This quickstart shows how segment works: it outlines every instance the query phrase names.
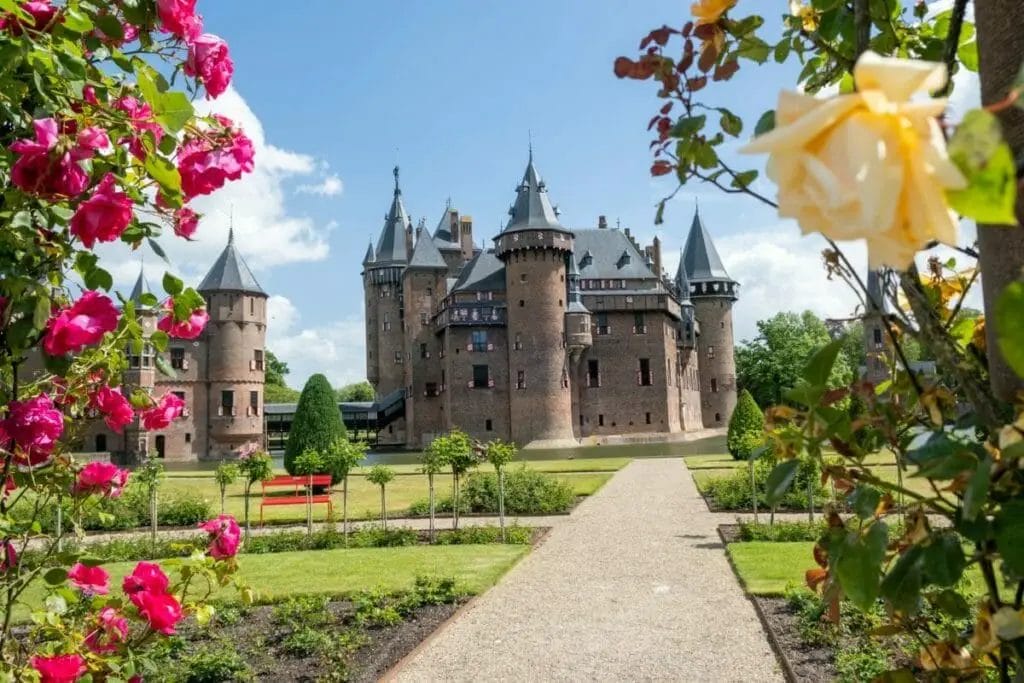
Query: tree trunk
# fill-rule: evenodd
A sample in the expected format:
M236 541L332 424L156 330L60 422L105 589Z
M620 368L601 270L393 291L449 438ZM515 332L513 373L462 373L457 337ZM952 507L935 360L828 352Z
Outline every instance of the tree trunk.
M749 469L751 489L752 502L754 518L754 523L759 524L758 513L758 498L755 480L754 465L754 459L748 461L749 465Z
M501 539L502 543L506 543L505 515L504 508L504 473L503 469L498 469L498 488L499 520Z
M434 479L434 473L428 473L428 485L429 507L429 537L430 543L434 543L435 539L435 502Z
M225 514L225 508L226 488L222 486L220 494L220 501L221 515Z
M247 483L244 490L244 516L245 540L247 541L250 535L250 497L251 483Z
M381 484L381 516L383 529L386 531L387 527L386 500L385 495L385 486Z
M348 475L347 473L343 479L343 532L345 541L345 545L347 548L349 530L348 526L347 503Z
M998 328L994 315L994 308L999 296L1008 284L1020 278L1024 257L1024 195L1018 183L1016 213L1018 224L1012 227L979 225L978 237L986 322L987 351L991 384L996 397L1010 402L1017 391L1024 389L1024 380L1013 372L1000 353L997 342ZM1020 68L1024 49L1024 4L1019 0L986 0L974 3L982 103L988 105L1004 99ZM1024 110L1012 105L997 113L1005 137L1018 163L1024 153Z
M456 472L453 476L453 529L457 531L459 524L459 495L460 483L459 476Z
M158 507L157 490L155 486L151 488L150 499L151 529L151 540L153 545L155 546L157 538L158 520Z

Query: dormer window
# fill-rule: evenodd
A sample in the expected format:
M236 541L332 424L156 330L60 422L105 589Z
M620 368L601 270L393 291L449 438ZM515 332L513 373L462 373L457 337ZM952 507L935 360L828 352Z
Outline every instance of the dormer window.
M631 256L628 251L629 250L624 250L620 256L617 262L617 267L620 269L629 264L631 260Z

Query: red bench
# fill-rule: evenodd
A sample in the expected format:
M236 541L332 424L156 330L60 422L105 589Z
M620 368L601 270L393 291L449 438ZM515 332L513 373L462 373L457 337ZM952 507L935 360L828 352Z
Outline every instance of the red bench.
M305 505L307 501L307 496L304 490L307 486L329 488L331 484L331 475L294 476L282 475L262 482L262 498L260 506L260 526L263 526L264 519L263 508L267 506L290 505ZM328 515L333 515L333 506L330 493L322 494L311 495L311 502L315 504L326 503L328 510ZM279 494L275 492L268 492L267 488L281 488L286 487L293 489L291 494Z

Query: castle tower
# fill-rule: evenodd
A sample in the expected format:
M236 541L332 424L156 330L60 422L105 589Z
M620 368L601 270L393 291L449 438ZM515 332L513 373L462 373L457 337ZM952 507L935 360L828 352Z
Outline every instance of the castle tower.
M153 395L155 383L155 350L148 344L144 344L141 355L129 348L126 353L128 367L122 374L123 385L122 390L125 396L130 396L133 390L137 388ZM142 329L143 337L148 338L156 329L158 310L142 301L144 295L152 293L144 272L144 268L140 267L139 275L128 299L133 303ZM137 463L147 457L152 446L149 435L142 427L140 418L136 417L134 421L124 428L122 450L128 463Z
M509 391L511 439L521 445L537 440L564 440L573 438L571 397L564 338L567 308L566 258L573 251L573 234L561 226L548 197L546 187L533 165L532 152L505 229L495 238L497 255L505 264L509 339L520 339L522 348L509 354L509 378L517 378Z
M573 253L566 254L567 268L567 307L565 317L566 343L571 363L575 364L585 350L592 346L591 313L583 304L580 283L580 272Z
M690 294L696 319L700 325L700 333L696 341L697 359L700 371L700 383L703 423L706 428L722 427L727 425L737 400L732 313L732 306L737 297L739 285L728 274L700 217L698 208L695 213L687 240L683 257L684 277L689 283Z
M209 442L199 450L200 457L215 458L228 457L243 444L254 441L263 444L263 393L265 381L265 345L268 297L235 247L233 233L231 229L227 245L197 288L206 300L210 320L199 341L201 347L205 347L205 375L201 375L206 392L193 392L193 421L198 425L209 424Z
M888 308L885 296L884 286L885 272L873 270L868 272L867 283L868 298L863 323L863 338L866 360L864 379L876 386L892 377L891 368L893 352L885 326L885 318L888 314Z
M379 398L404 387L404 306L402 286L402 273L408 262L411 245L412 226L402 200L399 178L399 167L393 169L395 184L393 199L375 250L368 251L363 263L363 276L365 299L367 366L367 376Z
M685 267L683 254L680 252L680 260L674 283L680 302L680 319L676 336L677 356L677 385L679 389L679 411L681 427L686 431L703 426L700 368L698 359L697 340L700 334L700 328L691 294L691 286Z

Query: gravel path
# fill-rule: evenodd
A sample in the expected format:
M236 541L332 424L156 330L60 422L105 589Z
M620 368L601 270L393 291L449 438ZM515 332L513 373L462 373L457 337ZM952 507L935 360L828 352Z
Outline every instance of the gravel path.
M781 672L756 615L735 578L716 532L718 519L708 511L681 459L634 460L551 531L545 541L489 591L474 601L401 665L391 679L403 681L562 681L591 680L782 681Z

